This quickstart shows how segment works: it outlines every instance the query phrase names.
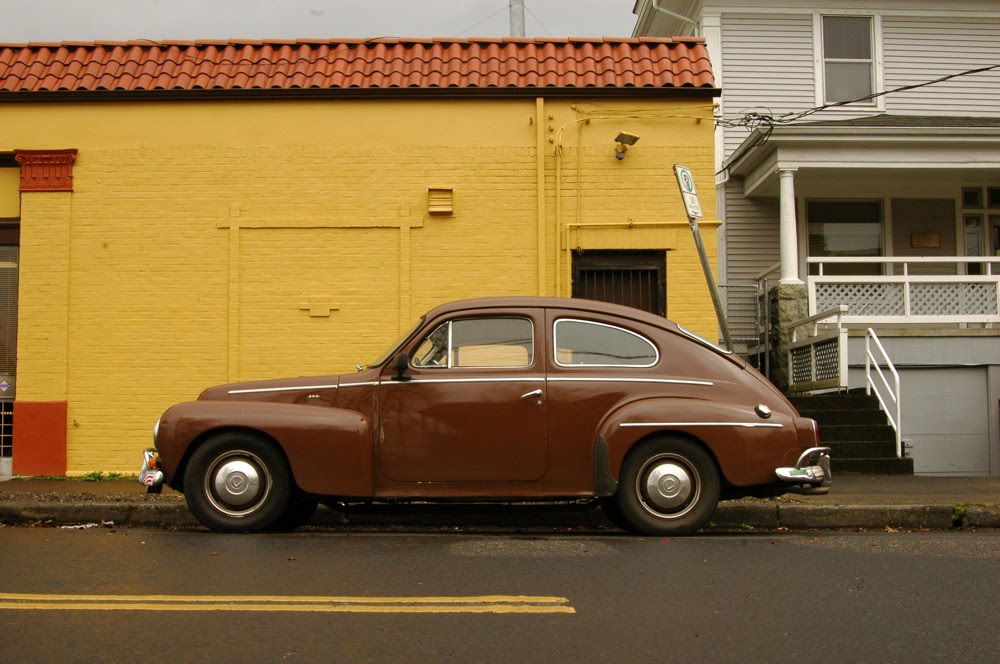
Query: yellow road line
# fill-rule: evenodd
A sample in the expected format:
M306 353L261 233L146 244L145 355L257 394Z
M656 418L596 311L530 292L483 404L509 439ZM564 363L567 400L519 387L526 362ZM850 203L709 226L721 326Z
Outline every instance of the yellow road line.
M408 613L576 613L566 597L486 595L482 596L413 596L391 597L325 596L287 596L135 595L54 594L0 593L0 610L148 611L203 611Z

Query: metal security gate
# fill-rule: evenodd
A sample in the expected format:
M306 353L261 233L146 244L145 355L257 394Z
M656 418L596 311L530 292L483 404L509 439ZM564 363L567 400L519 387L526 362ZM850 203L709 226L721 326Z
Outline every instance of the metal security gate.
M662 316L666 316L666 257L664 251L588 251L573 255L573 276L572 297L590 299L629 306Z
M0 246L0 459L11 459L13 452L13 402L16 390L16 358L17 336L18 286L18 270L19 250L18 246ZM9 462L0 463L0 469L9 469Z

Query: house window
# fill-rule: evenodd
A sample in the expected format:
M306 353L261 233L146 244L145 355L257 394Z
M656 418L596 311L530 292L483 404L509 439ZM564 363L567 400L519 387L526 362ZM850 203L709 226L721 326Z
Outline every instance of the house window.
M809 255L815 257L877 257L883 255L882 210L882 201L833 200L829 201L807 201L807 211L809 237ZM881 274L881 265L877 263L837 263L824 265L824 274L831 275L874 275Z
M822 36L825 91L825 102L830 103L860 99L874 94L874 70L872 18L863 16L822 16Z
M962 187L962 201L966 257L1000 257L1000 187ZM985 264L969 263L966 270L968 274L977 275L984 274ZM994 266L994 274L998 267Z

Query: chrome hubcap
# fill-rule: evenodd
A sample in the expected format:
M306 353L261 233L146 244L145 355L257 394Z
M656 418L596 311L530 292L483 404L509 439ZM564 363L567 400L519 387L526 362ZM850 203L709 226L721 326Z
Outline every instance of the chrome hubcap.
M697 473L684 460L673 455L660 455L649 460L637 477L637 490L643 506L648 512L659 518L676 518L686 513L692 508L700 494L700 488Z
M217 460L206 477L206 494L214 507L222 513L232 516L245 516L255 511L262 505L270 490L271 481L266 466L257 456L245 451L230 452Z

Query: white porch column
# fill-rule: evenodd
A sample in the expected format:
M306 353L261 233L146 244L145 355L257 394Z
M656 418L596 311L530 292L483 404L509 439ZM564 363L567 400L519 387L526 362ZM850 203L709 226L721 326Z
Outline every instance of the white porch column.
M798 247L794 177L797 169L779 169L780 217L779 231L780 235L780 284L801 284L798 267Z

